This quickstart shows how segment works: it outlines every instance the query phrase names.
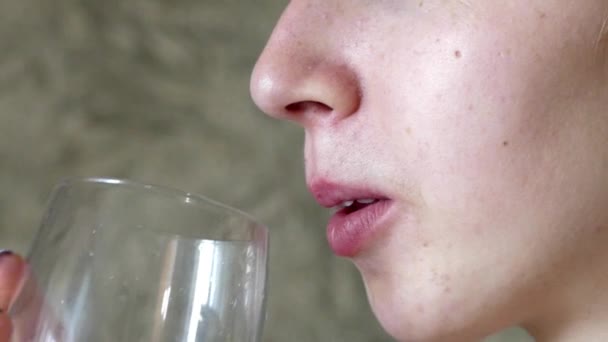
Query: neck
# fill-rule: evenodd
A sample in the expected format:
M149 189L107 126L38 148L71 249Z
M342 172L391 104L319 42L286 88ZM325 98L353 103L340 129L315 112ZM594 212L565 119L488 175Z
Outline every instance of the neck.
M590 313L588 317L580 317L574 320L560 323L554 321L551 325L535 326L531 326L527 328L537 342L570 342L603 341L608 341L608 328L606 324L608 320L608 314L601 317Z

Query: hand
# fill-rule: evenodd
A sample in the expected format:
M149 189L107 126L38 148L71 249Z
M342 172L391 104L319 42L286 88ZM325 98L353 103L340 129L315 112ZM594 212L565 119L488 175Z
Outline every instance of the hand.
M0 342L9 342L12 326L11 321L7 313L11 304L14 299L22 278L25 272L25 262L21 257L8 251L0 251Z

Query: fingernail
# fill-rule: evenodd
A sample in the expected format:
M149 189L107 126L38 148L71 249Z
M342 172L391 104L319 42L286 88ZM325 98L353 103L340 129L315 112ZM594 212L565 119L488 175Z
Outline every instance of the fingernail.
M4 249L0 249L0 258L6 256L14 254L12 251Z

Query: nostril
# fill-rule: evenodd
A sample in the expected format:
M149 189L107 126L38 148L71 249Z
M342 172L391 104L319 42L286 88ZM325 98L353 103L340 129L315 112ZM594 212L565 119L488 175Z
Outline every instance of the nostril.
M315 101L302 101L293 103L286 106L285 109L288 113L292 114L311 113L329 113L333 111L331 107L323 103Z

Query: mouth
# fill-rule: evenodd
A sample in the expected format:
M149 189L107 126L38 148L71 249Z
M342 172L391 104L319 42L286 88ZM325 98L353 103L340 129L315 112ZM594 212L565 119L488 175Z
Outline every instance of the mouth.
M375 204L384 199L370 198L365 199L355 199L347 200L342 202L338 205L332 208L336 212L341 212L346 215L351 214L359 210L361 210L371 205Z
M333 214L328 222L327 231L327 238L330 246L336 255L344 257L354 257L369 245L377 235L377 233L385 228L384 220L393 204L391 199L375 190L341 185L325 181L318 181L311 184L310 191L320 205L334 210Z

